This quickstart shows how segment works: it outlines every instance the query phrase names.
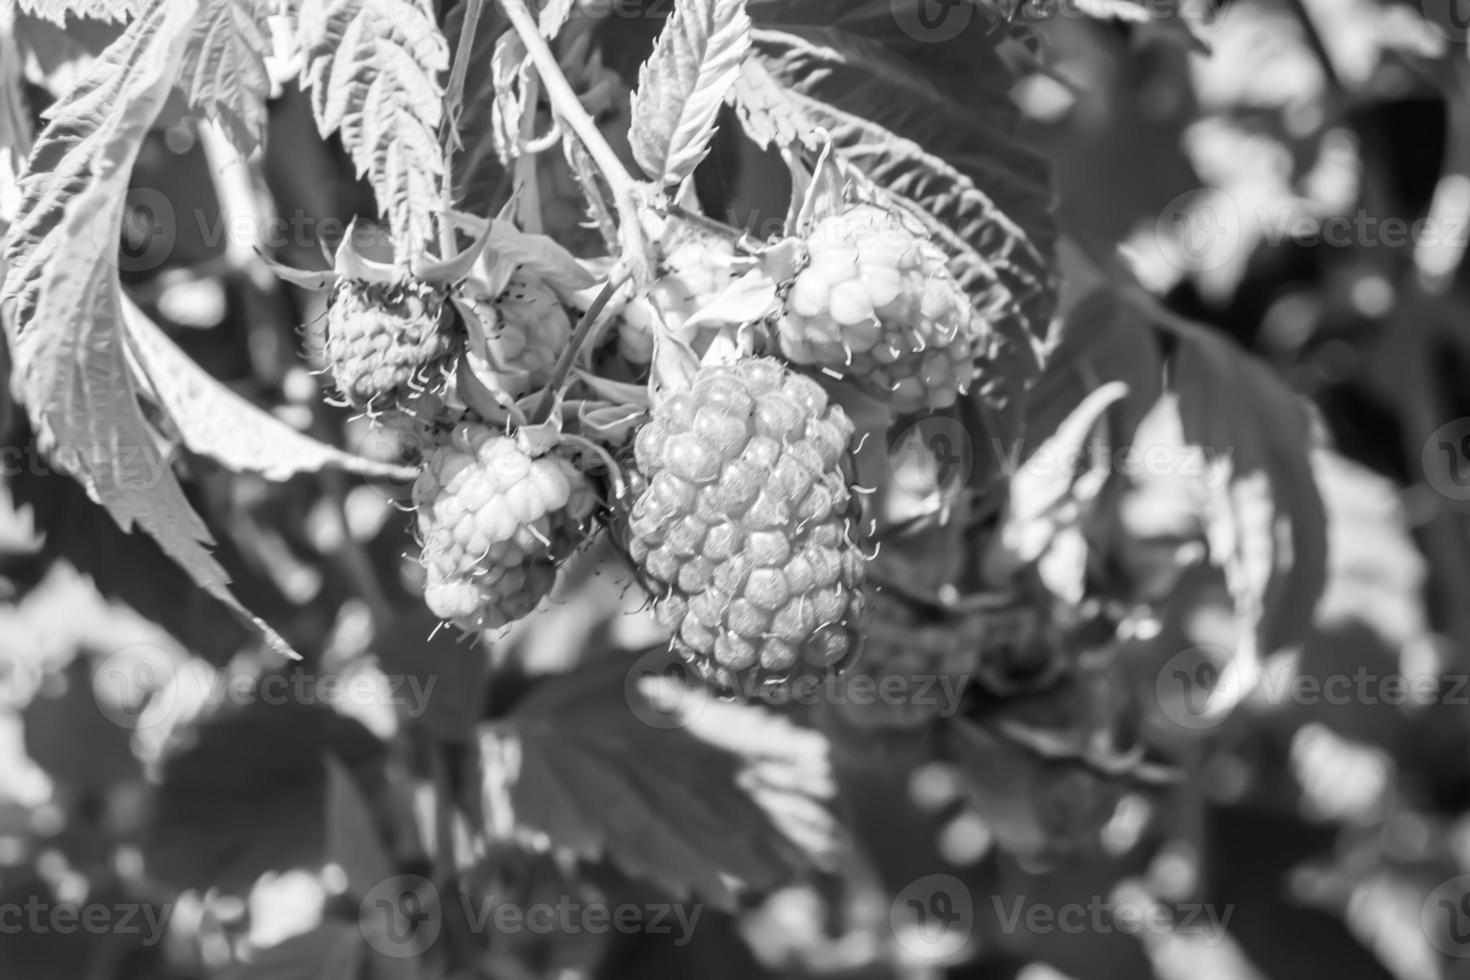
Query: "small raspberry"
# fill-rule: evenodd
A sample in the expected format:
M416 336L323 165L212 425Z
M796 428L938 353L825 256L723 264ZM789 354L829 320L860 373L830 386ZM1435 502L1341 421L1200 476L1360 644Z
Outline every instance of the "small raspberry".
M922 727L959 708L958 699L974 672L979 652L979 623L973 615L954 617L930 615L884 590L871 590L866 598L869 614L861 657L854 675L872 679L873 696L843 700L837 705L850 724L864 729L912 729Z
M347 278L338 281L328 312L325 356L340 393L354 407L368 409L398 402L430 384L434 376L446 374L458 342L451 327L452 317L443 293L422 283L380 283Z
M492 369L499 375L503 390L514 398L545 386L549 382L555 362L571 338L572 322L559 297L543 279L518 268L494 302L497 322L487 338Z
M805 263L784 290L785 307L776 324L776 346L786 360L850 377L891 400L900 413L942 409L952 405L973 379L979 329L983 326L964 292L949 273L942 250L909 229L899 217L875 206L860 204L819 221L805 240Z
M734 245L727 240L712 236L685 238L670 249L659 265L657 278L646 295L628 303L623 311L619 333L619 353L632 363L646 365L652 361L653 337L661 329L679 330L688 319L719 296L732 281L731 262L734 256Z
M514 439L474 422L462 422L427 458L413 489L418 528L423 544L421 560L427 572L426 601L433 613L467 630L499 628L526 616L553 587L557 564L583 540L583 524L595 510L596 499L588 480L570 461L552 451L535 457Z
M851 498L846 475L846 451L854 426L814 381L792 374L777 361L763 358L700 369L690 390L675 394L659 405L635 439L637 483L628 521L628 551L656 597L655 610L660 623L675 632L674 646L705 678L723 687L749 691L744 682L779 683L802 666L826 670L841 664L854 649L861 614L864 559L851 536Z

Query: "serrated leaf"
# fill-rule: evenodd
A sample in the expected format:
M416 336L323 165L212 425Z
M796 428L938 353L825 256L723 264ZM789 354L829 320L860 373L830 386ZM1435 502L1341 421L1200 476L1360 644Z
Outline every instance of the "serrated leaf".
M1223 567L1238 614L1254 632L1258 652L1265 654L1300 640L1311 626L1313 612L1324 585L1326 561L1326 529L1324 507L1311 466L1311 452L1317 440L1308 406L1261 363L1232 347L1228 341L1202 331L1184 340L1173 362L1172 386L1178 393L1179 413L1186 439L1203 448L1210 463L1212 503L1206 526L1212 560Z
M236 472L255 472L273 480L284 480L296 474L332 468L380 479L412 481L415 469L376 461L339 450L294 429L224 386L184 353L150 318L125 297L123 303L128 342L155 396L192 452L209 457Z
M437 135L443 119L444 90L439 76L449 66L448 46L425 0L303 0L298 16L298 39L305 54L301 82L310 89L314 114L322 135L339 133L359 173L368 176L381 211L392 225L395 241L405 253L434 239L435 216L442 208L442 189L445 178L444 157Z
M743 0L680 0L659 36L652 54L640 70L638 87L632 98L630 142L636 161L649 177L671 187L681 184L705 156L714 133L717 116L749 50L751 23Z
M501 97L500 70L496 57L506 26L504 17L496 4L484 0L468 55L463 66L455 62L455 72L463 72L462 92L458 106L448 106L456 129L455 151L451 157L450 179L454 198L460 208L478 214L488 213L494 205L492 199L505 177L505 169L501 161L497 115L497 100ZM453 6L445 22L444 31L458 60L468 7L466 3Z
M65 26L69 17L107 21L127 21L139 16L149 5L146 0L18 0L18 10Z
M989 33L983 17L972 17L949 38L920 40L904 29L901 7L910 7L908 1L860 4L830 0L755 0L751 3L756 57L781 86L816 104L803 104L808 123L794 127L805 142L814 124L829 131L840 149L880 185L923 208L982 254L1030 317L1032 334L1042 335L1054 301L1050 260L1055 238L1048 165L1042 156L1015 135L1021 118L1008 93L1018 79L996 49L1001 37Z
M266 17L275 9L263 0L205 0L187 42L177 84L190 104L223 126L242 155L248 155L261 141L265 119L265 102L271 87L264 59L272 47Z
M72 95L53 106L22 183L23 209L7 240L8 270L2 294L21 390L37 433L78 460L74 475L125 530L140 526L204 589L254 625L275 650L289 654L289 647L269 626L249 615L229 591L227 574L206 549L214 541L169 467L160 466L154 439L141 412L122 337L121 291L115 263L130 169L146 133L171 90L182 52L180 41L196 10L192 4L158 0L88 69Z
M666 678L668 654L607 654L567 675L547 679L522 700L508 717L484 729L486 807L501 834L522 839L544 838L552 846L586 861L607 859L635 877L646 878L680 897L691 892L729 909L743 890L761 892L783 885L812 865L833 834L827 803L834 790L824 738L760 708L715 702L703 689Z
M18 172L20 164L30 155L34 135L23 89L24 82L22 56L11 29L11 12L0 10L0 169L0 174L7 182ZM4 184L0 184L0 222L5 222L8 192Z

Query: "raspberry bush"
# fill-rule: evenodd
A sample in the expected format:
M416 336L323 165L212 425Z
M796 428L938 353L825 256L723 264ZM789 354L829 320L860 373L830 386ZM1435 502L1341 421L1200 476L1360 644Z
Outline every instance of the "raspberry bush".
M1468 955L1464 655L1468 556L1463 247L1468 149L1463 29L1446 12L1367 0L1336 8L1236 0L1206 19L1187 5L802 0L22 0L0 9L0 488L0 977L185 980L745 976L1292 977L1451 978ZM1389 220L1419 230L1395 246Z

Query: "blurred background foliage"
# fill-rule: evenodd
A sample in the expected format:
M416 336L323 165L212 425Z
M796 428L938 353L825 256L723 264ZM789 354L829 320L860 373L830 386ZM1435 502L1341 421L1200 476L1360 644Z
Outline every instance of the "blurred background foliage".
M427 708L411 717L371 702L344 709L221 705L222 680L249 686L284 672L251 654L241 627L198 593L144 536L122 535L73 482L40 464L11 467L0 493L0 903L134 902L169 911L163 943L117 934L0 934L0 975L28 979L419 975L333 930L356 913L332 869L379 848L397 868L428 870L430 846L392 831L425 819L424 758L468 745L481 718L499 716L587 647L636 649L654 638L625 577L601 550L578 557L548 611L482 645L437 633L419 605L404 516L405 490L314 474L275 485L191 459L193 501L215 529L239 597L308 654L309 684L328 671L386 686L389 677L437 678ZM1188 316L1253 352L1313 403L1337 450L1312 460L1329 516L1328 586L1306 641L1266 653L1267 682L1350 674L1470 676L1470 531L1465 503L1436 490L1421 461L1433 432L1470 414L1470 295L1462 258L1470 215L1470 64L1457 4L1346 0L1239 0L1210 9L1098 4L1013 10L1014 101L1024 134L1052 165L1062 295L1059 321L1099 344L1103 321ZM1431 893L1470 866L1470 691L1427 704L1316 703L1248 696L1207 739L1183 737L1148 707L1119 707L1188 771L1183 786L1111 792L1094 847L1059 860L1001 847L1044 818L978 809L923 740L845 729L833 753L859 854L843 871L703 918L695 943L680 948L657 936L518 938L496 942L490 976L922 976L1055 978L1424 978L1467 975L1453 907L1437 920ZM321 300L281 288L232 236L180 221L167 264L126 278L136 298L210 373L299 426L366 455L391 456L362 422L321 405L318 380L299 357L301 323L311 350ZM1110 511L1113 560L1138 579L1161 573L1159 614L1133 642L1164 653L1236 643L1220 577L1184 563L1172 487L1134 485ZM318 140L302 95L288 85L274 101L261 169L277 210L344 222L373 208L339 147ZM1230 911L1228 935L1005 930L993 911L1016 900L1051 907L1111 898ZM889 920L890 898L931 874L956 875L976 904L976 931L943 962L915 955ZM165 189L172 214L230 214L226 192L210 177L210 138L182 120L149 138L134 184ZM572 883L551 862L521 854L496 865L500 893L658 896L608 867ZM108 29L59 29L20 18L49 61L30 77L36 106ZM1032 421L1043 431L1077 401L1064 360L1040 383ZM760 169L727 159L718 189L729 207L760 211ZM1199 262L1170 237L1205 228L1227 203L1227 249ZM1160 300L1108 311L1083 302L1097 283L1128 283ZM1459 235L1390 242L1383 222L1432 217ZM8 406L0 416L10 460L39 460L24 422ZM1025 796L1051 777L1032 763L1013 763L1004 792ZM360 798L382 837L370 848L342 813ZM549 211L575 191L554 165L542 180ZM305 238L279 250L281 262L316 265L318 242ZM1345 215L1361 230L1342 244L1309 233ZM1126 343L1112 364L1095 348L1086 367L1106 378L1129 367ZM579 211L546 222L570 238ZM1152 699L1157 681L1144 668L1133 686Z

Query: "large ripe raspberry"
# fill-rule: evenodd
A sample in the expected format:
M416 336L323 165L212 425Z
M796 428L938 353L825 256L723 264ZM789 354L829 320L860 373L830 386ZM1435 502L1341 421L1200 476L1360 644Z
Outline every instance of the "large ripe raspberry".
M850 683L854 696L841 700L837 706L846 720L856 727L868 729L911 729L923 727L959 709L959 698L973 676L979 656L981 624L974 614L950 616L927 612L885 590L871 590L867 596L868 614L861 657L854 669L854 677L864 678L871 695L857 698L857 689Z
M965 293L948 271L943 251L912 231L899 217L873 205L860 204L818 222L804 241L805 261L785 291L785 308L776 323L777 348L788 361L820 368L850 378L891 399L899 413L941 409L952 405L972 381L980 323Z
M455 427L448 440L430 453L413 489L422 548L421 560L427 573L426 602L433 613L467 630L499 628L527 615L552 588L557 565L583 540L583 524L595 510L596 497L587 479L572 463L554 451L534 456L511 438L477 423L464 421Z
M845 453L854 427L814 381L793 374L776 361L762 358L700 369L690 390L677 393L658 406L634 442L639 482L628 521L628 551L654 594L658 620L675 633L674 647L713 684L752 693L750 683L779 683L802 667L824 671L842 663L853 650L861 617L864 559L853 539Z
M347 401L357 408L387 407L408 397L414 390L431 386L448 371L457 343L451 312L441 291L422 283L380 282L342 278L333 293L328 313L325 355L338 389Z

